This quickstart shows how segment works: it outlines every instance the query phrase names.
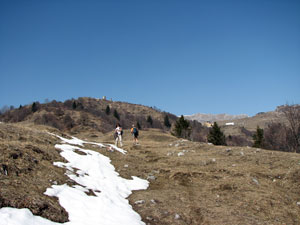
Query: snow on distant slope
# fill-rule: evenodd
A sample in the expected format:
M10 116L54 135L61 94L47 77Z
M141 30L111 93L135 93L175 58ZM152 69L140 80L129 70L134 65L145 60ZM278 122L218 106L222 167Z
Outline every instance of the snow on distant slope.
M141 220L140 215L133 210L126 198L131 194L133 190L138 190L147 189L148 185L148 181L135 177L130 180L120 177L111 163L109 158L95 151L83 149L77 146L84 146L84 143L94 144L100 146L104 146L103 144L97 143L86 142L76 138L68 139L57 136L64 142L54 146L62 151L60 154L69 162L65 163L56 161L55 165L67 169L66 175L71 179L77 183L77 185L69 186L67 184L59 185L54 185L46 190L45 195L54 196L58 197L60 205L65 208L69 215L69 222L65 223L67 225L92 225L96 224L107 225L127 225L144 224ZM7 208L0 208L0 225L55 225L59 224L34 215L27 209ZM110 147L125 154L124 150L120 149L111 144ZM86 195L91 191L94 195ZM81 151L81 154L76 153Z
M183 116L187 119L192 120L196 120L200 122L205 122L209 121L212 122L219 121L230 120L246 118L249 116L245 114L236 115L222 114L206 114L196 113L198 114L188 115Z

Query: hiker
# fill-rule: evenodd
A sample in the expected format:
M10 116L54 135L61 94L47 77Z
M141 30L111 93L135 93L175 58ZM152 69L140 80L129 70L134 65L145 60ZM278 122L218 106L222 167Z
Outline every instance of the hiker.
M122 137L123 131L121 125L118 123L117 123L114 135L115 141L115 145L118 146L118 140L119 142L121 147L123 146L122 141Z
M136 144L137 146L138 142L138 134L139 136L138 130L133 123L131 130L131 134L133 135L133 140L134 144Z

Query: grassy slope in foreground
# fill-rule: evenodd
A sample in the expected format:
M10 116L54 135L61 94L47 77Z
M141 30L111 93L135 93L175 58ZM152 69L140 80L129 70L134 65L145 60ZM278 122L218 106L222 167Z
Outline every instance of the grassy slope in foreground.
M300 154L278 152L246 147L233 147L217 146L180 140L157 130L149 130L141 131L140 146L132 146L130 136L125 131L125 148L128 152L127 156L121 159L119 154L110 154L112 161L123 177L135 175L150 181L150 186L147 190L134 193L130 199L136 211L150 224L289 224L300 224L300 203ZM108 141L112 138L108 135L101 140ZM140 200L145 200L144 204L134 204Z
M140 145L133 147L130 132L126 130L124 137L124 149L128 151L127 156L116 152L107 152L92 146L88 146L110 157L114 166L121 176L129 179L132 175L150 180L150 186L147 190L135 192L129 199L134 208L142 217L144 221L153 224L300 224L300 208L297 204L300 200L300 154L267 151L253 148L230 147L220 147L180 140L166 133L156 130L140 131ZM61 184L66 180L63 169L52 166L52 161L62 161L54 145L58 140L48 135L35 126L30 128L14 125L0 124L1 152L1 164L7 164L10 169L8 177L1 172L0 206L28 207L36 214L50 219L59 218L61 222L65 220L57 203L54 199L44 195L44 191L55 181ZM90 141L105 142L112 142L112 134L93 139L89 135L85 136L77 136L82 139L86 138Z

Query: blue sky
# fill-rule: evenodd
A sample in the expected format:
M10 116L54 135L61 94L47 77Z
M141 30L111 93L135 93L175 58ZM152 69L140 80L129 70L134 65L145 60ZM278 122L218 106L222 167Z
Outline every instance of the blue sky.
M0 107L13 105L17 107L36 101L44 102L45 99L62 101L83 96L100 98L106 96L115 100L152 106L179 115L202 113L221 113L254 115L259 112L274 110L276 106L287 103L300 103L300 1L294 0L202 0L196 1L158 0L114 1L38 0L32 1L0 0Z

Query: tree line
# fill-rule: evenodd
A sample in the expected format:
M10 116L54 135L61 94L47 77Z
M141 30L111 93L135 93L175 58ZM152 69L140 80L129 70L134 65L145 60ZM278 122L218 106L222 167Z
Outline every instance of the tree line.
M151 112L147 115L133 115L123 110L121 115L117 108L112 108L108 105L101 110L93 108L93 105L88 105L79 100L68 100L63 103L54 101L44 104L38 102L34 102L30 105L26 106L21 106L17 109L5 107L1 112L0 119L4 122L20 122L30 118L34 118L34 123L51 126L63 130L68 130L82 126L91 127L102 132L107 132L114 128L114 124L120 122L126 130L134 123L139 129L150 128L156 128L169 130L174 136L187 139L194 141L209 142L215 145L234 145L238 146L245 145L250 146L252 143L238 136L230 136L226 137L216 122L209 128L202 126L198 121L188 121L182 116L178 118L171 114L165 113L161 113L162 119L159 120L152 117ZM263 129L258 126L254 134L245 128L241 128L241 132L248 136L253 136L253 146L266 149L300 153L300 105L286 105L279 108L286 122L274 122L270 123ZM103 118L105 122L100 125L94 122L90 115ZM65 108L81 112L80 117L74 118L70 112L64 110ZM43 110L45 113L32 117L31 115Z
M264 129L257 127L256 131L253 136L254 143L254 147L262 148L266 149L283 151L290 152L300 153L300 105L287 105L281 107L281 112L282 112L286 121L285 123L273 122L268 124L266 128Z
M282 151L300 153L300 105L288 105L288 104L280 108L280 110L286 122L272 122L267 125L265 129L258 127L254 133L254 134L244 128L240 130L248 136L251 135L253 139L253 147L261 148L265 149ZM213 125L207 132L206 141L215 145L227 145L227 140L233 141L234 138L236 143L244 141L238 137L229 135L227 138L220 128L215 121ZM182 115L176 122L172 134L178 137L184 138L191 139L190 136L193 130L193 129L189 121L185 120Z

